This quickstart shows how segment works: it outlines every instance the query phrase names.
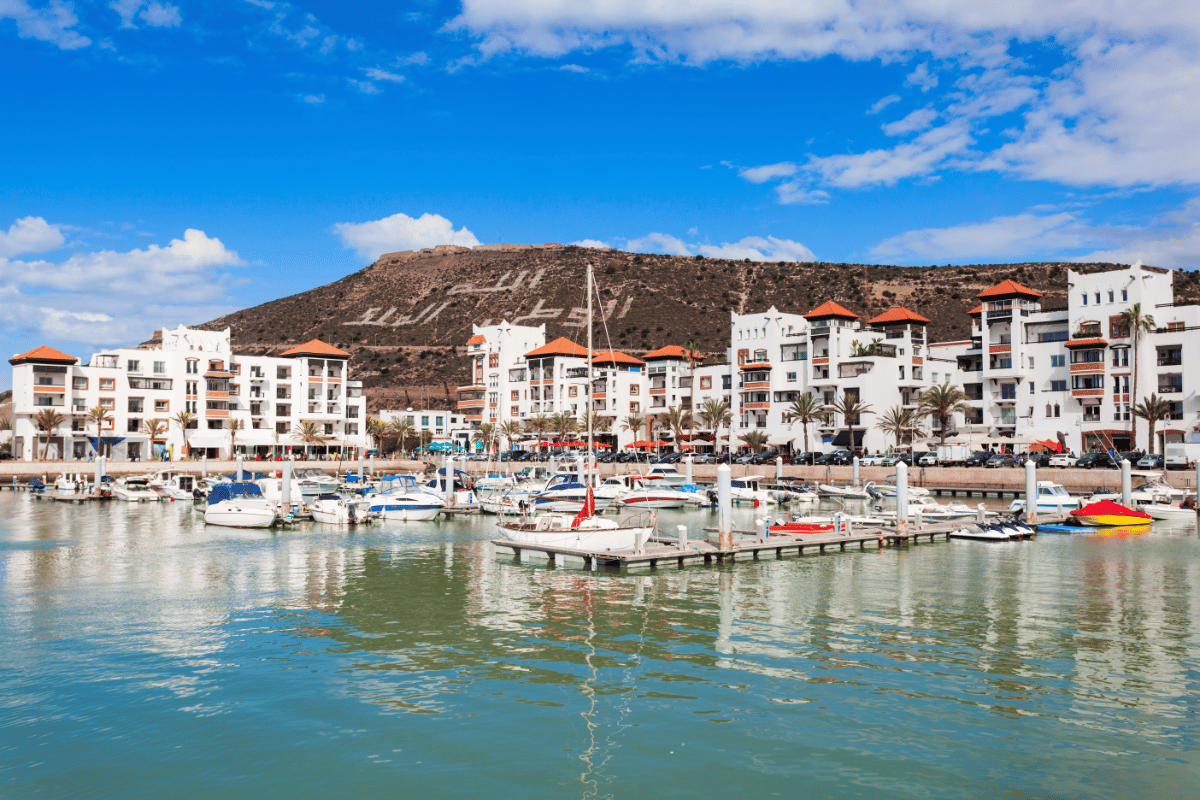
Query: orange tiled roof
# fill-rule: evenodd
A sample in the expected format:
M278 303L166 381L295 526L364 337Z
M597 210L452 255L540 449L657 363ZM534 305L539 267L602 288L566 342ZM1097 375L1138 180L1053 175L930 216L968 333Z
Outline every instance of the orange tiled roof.
M857 319L858 315L832 301L827 301L803 316L809 320L817 319L832 318L836 317L841 318Z
M342 358L350 359L350 353L339 349L317 339L313 339L307 343L297 346L286 351L280 355L284 357L297 356L319 356Z
M16 355L9 359L9 363L14 365L31 362L77 363L79 359L47 346L43 345L22 354Z
M972 315L982 314L983 310L983 305L981 304L976 307L968 312L968 315Z
M477 334L469 338L466 343L468 345L481 344L486 342L486 338L482 335Z
M1000 283L976 295L979 299L999 298L1013 296L1042 297L1041 293L1019 284L1011 280L1006 279Z
M1065 346L1071 348L1077 347L1100 346L1107 346L1107 341L1102 338L1090 338L1086 339L1076 339L1065 342Z
M930 320L904 307L896 307L870 320L867 324L872 325L888 323L907 322L914 322L922 324L930 324Z
M688 359L693 352L686 348L675 345L668 345L648 353L643 357L647 360L659 358L671 358ZM700 354L696 352L696 357L699 358Z
M526 358L556 355L575 356L584 357L588 356L588 349L564 337L560 337L524 355Z
M593 358L593 362L598 363L618 363L642 366L645 362L625 353L618 351L600 351L595 353Z

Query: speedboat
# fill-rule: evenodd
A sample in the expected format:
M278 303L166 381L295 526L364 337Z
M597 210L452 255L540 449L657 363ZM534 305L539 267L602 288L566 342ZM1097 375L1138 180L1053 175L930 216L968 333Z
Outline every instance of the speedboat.
M822 497L842 499L870 499L870 494L867 487L849 486L837 486L833 484L818 484L818 494Z
M339 488L339 482L337 478L328 475L320 469L312 468L299 468L293 467L293 479L301 496L305 498L315 498L324 494L332 494L337 492Z
M266 528L271 526L278 520L278 511L277 504L264 498L260 489L256 484L247 482L219 483L212 488L207 507L204 512L205 524L242 528Z
M118 482L112 487L113 497L129 502L154 502L160 500L160 495L152 487L148 479L143 477L137 478L132 477Z
M1132 488L1131 499L1134 503L1164 503L1168 505L1178 505L1188 496L1195 493L1186 490L1174 487L1167 482L1164 473L1147 471L1143 472L1130 473L1135 477L1144 478L1143 482Z
M1070 516L1081 524L1090 527L1140 526L1150 523L1153 518L1147 513L1135 510L1110 500L1100 500L1070 512Z
M1066 512L1080 507L1080 499L1073 496L1060 484L1049 481L1038 481L1036 485L1036 510L1040 512L1045 511ZM1019 497L1010 504L1009 513L1026 510L1024 497Z
M558 472L551 476L540 490L530 491L529 502L539 510L563 512L576 512L582 510L589 490L579 475L569 472ZM624 493L621 486L607 482L592 490L596 509L602 509L612 505Z
M731 480L731 496L734 503L747 502L752 502L758 505L773 504L777 502L774 493L762 487L763 478L759 476L744 476L743 478Z
M833 523L796 522L785 522L781 520L776 524L770 525L768 529L769 533L779 535L813 534L834 532L835 527Z
M870 483L865 487L872 496L877 494L881 497L895 497L897 493L897 487L893 484L884 484ZM925 497L930 496L930 490L924 487L909 485L907 488L907 493L910 498L917 497Z
M644 484L623 494L616 502L619 506L655 509L682 508L690 501L690 493L677 490L664 483Z
M955 503L944 505L929 497L915 497L908 500L908 513L910 517L917 517L928 522L936 522L955 521L977 516L979 511L961 503ZM896 519L897 511L879 512L881 516L891 519ZM995 512L984 512L990 514L995 517Z
M87 481L82 479L79 475L68 475L64 473L59 475L54 482L54 489L61 493L77 493L87 488Z
M193 500L195 496L194 492L198 487L198 478L192 474L177 473L156 482L152 479L151 483L159 494L174 500ZM160 478L164 474L160 473Z
M843 521L854 525L881 526L890 521L881 516L851 515L842 513L841 517ZM796 514L792 516L792 522L803 524L826 525L834 525L837 521L836 515L806 515Z
M369 511L362 511L355 504L336 494L323 494L308 504L314 521L328 524L347 525L366 523L371 522L377 515Z
M360 502L359 507L365 506L365 510L387 520L414 521L425 521L435 519L444 507L444 503L440 499L425 493L413 492L415 493L397 493L375 494Z
M673 464L651 464L647 473L637 479L645 482L665 484L673 488L678 488L687 482L686 475L679 472Z
M1194 507L1188 508L1170 505L1169 503L1143 503L1137 507L1155 520L1166 521L1197 522L1197 512Z
M452 504L457 506L466 505L473 505L477 503L477 499L473 485L468 474L460 470L453 470ZM434 478L421 487L423 491L445 498L446 494L446 472L444 467L438 469Z

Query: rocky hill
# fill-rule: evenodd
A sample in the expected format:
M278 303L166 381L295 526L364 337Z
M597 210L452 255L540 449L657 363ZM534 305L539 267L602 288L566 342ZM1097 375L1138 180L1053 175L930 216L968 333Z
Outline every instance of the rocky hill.
M903 267L853 264L757 262L640 254L557 245L489 245L471 249L451 247L387 254L368 267L322 287L231 314L201 326L210 329L232 328L235 350L247 353L274 353L316 337L354 353L352 370L375 398L371 406L440 405L465 377L463 347L474 323L547 324L547 337L582 338L584 264L594 263L608 331L597 324L597 348L611 346L637 355L666 344L696 341L704 352L723 354L728 344L730 311L755 312L774 306L784 312L804 313L830 298L867 318L900 304L931 318L931 341L964 338L969 332L968 311L978 304L975 294L1008 277L1045 294L1045 307L1064 307L1067 270L1094 271L1117 268L1114 264L1036 263L933 267ZM1176 300L1200 301L1200 273L1177 272Z

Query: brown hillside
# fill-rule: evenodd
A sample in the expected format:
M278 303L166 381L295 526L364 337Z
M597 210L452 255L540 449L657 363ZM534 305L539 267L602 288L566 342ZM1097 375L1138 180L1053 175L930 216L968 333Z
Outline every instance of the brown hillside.
M1045 294L1045 307L1064 307L1067 269L1090 272L1117 268L1114 264L1033 263L947 267L908 267L822 263L765 263L631 253L558 246L491 245L470 250L455 247L387 254L370 266L325 286L231 314L201 326L210 329L232 328L235 350L247 353L273 353L316 337L354 353L354 372L377 399L372 406L439 404L465 376L461 355L473 323L547 324L547 337L582 337L583 275L586 262L594 263L613 347L636 355L670 343L699 342L702 351L723 354L728 344L730 311L755 312L774 306L784 312L805 313L826 300L834 300L867 319L894 306L904 305L930 318L932 342L967 337L975 294L1008 277ZM1176 300L1200 301L1200 273L1176 272ZM598 324L598 347L608 347Z

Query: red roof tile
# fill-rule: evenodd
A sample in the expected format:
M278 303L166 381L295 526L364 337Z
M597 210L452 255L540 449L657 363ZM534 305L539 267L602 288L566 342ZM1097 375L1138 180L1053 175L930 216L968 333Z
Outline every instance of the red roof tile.
M831 318L840 318L857 319L858 315L832 301L827 301L803 316L808 320Z
M486 338L482 335L474 335L467 340L466 344L468 345L481 344L486 342Z
M350 359L350 353L339 349L317 339L314 339L306 343L290 349L282 353L282 357L301 356L333 357Z
M648 353L643 357L647 360L661 358L670 358L687 359L692 352L686 348L675 345L668 345ZM696 354L697 359L702 357L698 352Z
M1000 283L976 295L979 299L999 298L1015 296L1038 297L1043 297L1041 293L1019 284L1011 280L1006 279Z
M913 322L923 324L930 324L930 320L904 307L897 307L881 314L868 322L869 325L904 322Z
M593 359L593 363L615 363L635 365L644 365L643 361L620 351L602 351L595 353Z
M558 355L584 357L588 356L588 349L564 337L560 337L526 354L525 358Z
M967 311L968 315L972 315L982 314L983 310L983 305L981 304L976 307L968 312Z
M78 362L77 358L47 346L41 346L22 354L16 355L9 359L10 364L15 365L23 363L36 362L66 363L73 364Z
M1078 339L1067 341L1064 345L1069 348L1082 347L1107 346L1107 341L1102 338L1090 338L1088 339Z

